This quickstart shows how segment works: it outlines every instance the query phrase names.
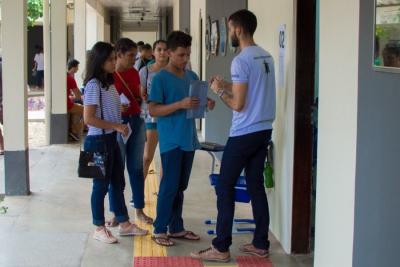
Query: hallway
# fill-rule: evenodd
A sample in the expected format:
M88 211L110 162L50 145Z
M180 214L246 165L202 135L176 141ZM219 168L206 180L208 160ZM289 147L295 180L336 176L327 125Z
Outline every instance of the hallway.
M90 215L89 198L91 191L91 180L79 179L76 174L76 161L79 151L78 144L72 145L56 145L48 147L38 147L30 150L31 183L32 195L24 197L7 197L3 205L8 207L8 212L0 217L0 239L4 241L0 243L0 266L5 267L63 266L67 267L84 266L132 266L134 257L149 256L157 256L162 249L152 242L149 235L143 238L119 238L119 245L110 245L99 243L92 238L93 227L90 222ZM206 234L209 227L203 223L206 218L215 218L216 213L214 189L209 185L208 177L211 161L208 155L204 152L197 152L190 184L185 196L184 218L187 228L201 235L201 241L197 243L177 241L177 246L165 250L166 256L170 257L174 256L187 257L191 251L203 248L210 243L212 237ZM308 256L287 256L276 240L271 235L272 249L270 258L274 267L312 267L312 258ZM204 263L204 266L239 266L234 259L244 255L239 253L238 246L244 242L248 242L252 236L246 234L234 235L234 243L231 249L232 261L227 264L220 264ZM149 175L147 182L147 198L146 203L153 212L156 196L151 192L156 190L156 175ZM241 218L251 217L250 204L241 204L236 206L236 217ZM125 200L129 200L131 193L127 190ZM129 208L130 215L133 220L133 209ZM156 265L138 265L134 266L158 266ZM4 170L1 164L0 171Z

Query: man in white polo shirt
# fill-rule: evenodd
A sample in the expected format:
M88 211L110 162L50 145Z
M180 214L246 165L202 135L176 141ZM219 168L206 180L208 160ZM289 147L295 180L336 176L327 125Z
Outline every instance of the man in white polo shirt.
M216 234L211 247L190 255L194 258L212 261L226 262L230 260L229 248L232 243L232 227L235 203L234 189L237 179L243 170L245 170L247 189L250 195L256 228L252 242L241 247L242 252L261 257L268 257L270 243L268 239L269 221L268 203L263 183L263 169L272 132L272 125L275 118L276 96L274 62L270 54L254 43L253 35L257 26L257 20L254 14L247 10L239 10L229 17L229 33L233 46L240 47L241 51L232 62L231 69L232 83L225 82L219 77L213 77L211 88L233 112L232 124L229 138L226 145L221 164L220 178L217 183L217 204L218 212Z

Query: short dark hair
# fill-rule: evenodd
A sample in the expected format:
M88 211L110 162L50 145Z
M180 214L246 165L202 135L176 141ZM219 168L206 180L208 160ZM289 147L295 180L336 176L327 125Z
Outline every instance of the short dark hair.
M244 31L252 36L256 30L257 26L257 19L255 15L250 11L246 9L242 9L237 11L231 15L230 16L228 20L229 21L231 21L234 26L238 26L242 27Z
M161 39L158 40L153 43L153 50L155 50L157 45L162 43L166 45L167 45L167 42L165 40Z
M116 42L115 46L115 50L116 52L120 52L124 54L134 48L137 49L137 45L135 42L128 38L121 38Z
M75 59L71 59L69 60L67 65L68 69L69 70L75 67L79 67L77 66L81 63L77 60Z
M43 53L43 47L40 45L35 45L36 52L39 53Z
M189 35L181 31L174 31L170 33L167 38L167 48L173 51L180 47L186 48L191 46L192 41L192 37Z
M150 44L147 43L142 46L142 50L152 50L152 48Z
M137 43L138 46L143 46L144 44L144 42L142 41L140 41L138 42Z
M104 87L108 89L110 85L114 84L113 74L107 73L104 71L103 66L110 56L114 51L114 47L111 44L104 42L97 42L89 52L86 64L86 72L84 80L84 87L91 80L95 78L100 81L102 87Z

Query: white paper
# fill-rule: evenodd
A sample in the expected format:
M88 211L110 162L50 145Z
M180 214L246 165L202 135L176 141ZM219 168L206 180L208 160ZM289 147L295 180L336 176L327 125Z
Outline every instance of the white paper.
M120 98L121 104L124 105L128 105L130 104L130 100L122 93L121 92Z
M126 144L129 138L132 133L132 130L129 123L127 124L128 128L128 134L125 136L121 134L124 144Z

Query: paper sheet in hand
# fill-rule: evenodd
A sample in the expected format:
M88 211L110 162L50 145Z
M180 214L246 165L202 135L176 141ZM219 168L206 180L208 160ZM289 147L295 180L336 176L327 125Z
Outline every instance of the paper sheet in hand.
M192 81L190 86L189 93L189 97L197 97L200 101L199 107L195 109L188 109L186 118L190 119L195 118L204 118L207 104L208 83L209 82L203 81Z
M132 133L132 130L129 123L127 124L128 128L128 134L125 136L121 134L121 136L123 140L124 144L126 144L129 138Z
M129 105L130 103L129 99L122 93L120 96L120 100L122 105Z

